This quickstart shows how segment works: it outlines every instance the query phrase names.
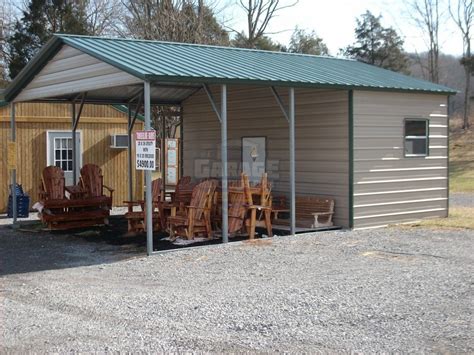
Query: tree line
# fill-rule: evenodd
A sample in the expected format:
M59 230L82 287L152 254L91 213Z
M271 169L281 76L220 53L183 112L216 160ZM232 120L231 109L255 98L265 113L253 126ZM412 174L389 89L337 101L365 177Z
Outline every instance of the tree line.
M53 33L58 33L135 38L228 46L317 55L330 55L327 45L317 33L296 27L288 44L282 44L273 40L268 30L270 24L277 15L284 15L285 10L298 2L283 4L282 0L235 0L241 15L246 18L246 29L242 31L235 30L219 17L218 0L27 0L16 19L8 22L3 11L1 34L2 43L3 80L13 79ZM404 49L404 41L394 28L383 25L383 18L368 11L358 17L354 31L355 42L341 49L337 55L351 58L390 70L418 76L436 83L440 83L440 52L439 33L446 15L456 24L462 34L463 55L458 64L464 69L462 105L465 129L469 124L469 101L474 62L470 47L472 36L473 0L409 0L410 17L423 34L428 47L420 53L407 53Z

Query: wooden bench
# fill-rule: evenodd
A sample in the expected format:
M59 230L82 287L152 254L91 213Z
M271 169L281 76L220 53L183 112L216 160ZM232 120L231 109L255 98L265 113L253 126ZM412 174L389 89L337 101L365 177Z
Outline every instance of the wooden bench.
M41 221L47 225L50 230L62 230L106 224L108 223L109 209L100 198L83 198L83 194L80 190L75 188L67 192L74 195L78 198L70 199L66 198L66 188L65 184L64 173L59 167L49 166L43 170L39 194L39 201L43 207L39 215Z
M332 219L334 212L334 200L328 198L316 196L296 196L296 226L304 228L315 228L331 226L333 225ZM281 218L279 214L283 212L289 212L289 203L280 197L279 203L274 212L275 218L273 222L276 225L290 225L290 219Z

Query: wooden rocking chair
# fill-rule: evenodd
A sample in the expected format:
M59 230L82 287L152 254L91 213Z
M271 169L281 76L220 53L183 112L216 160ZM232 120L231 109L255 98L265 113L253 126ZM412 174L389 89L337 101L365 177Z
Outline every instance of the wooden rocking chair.
M85 198L93 199L99 204L109 209L112 209L113 189L103 184L103 178L102 171L100 167L94 164L85 164L80 171L80 185L85 194ZM109 195L107 197L104 193L104 189L108 190Z
M244 182L243 178L245 174L242 172L240 180L232 180L228 181L228 234L231 238L243 230L247 208L246 197L244 189ZM216 229L222 230L222 198L221 193L215 193L213 210L211 212L211 218Z
M240 184L229 184L228 193L228 199L229 203L228 212L228 230L229 236L233 236L237 233L241 232L244 225L247 208L246 198L244 186L244 179L246 175L242 173L241 176Z
M124 215L128 222L128 232L135 233L144 232L146 229L146 202L142 199L137 201L124 201L128 206L128 212ZM162 179L160 178L152 181L152 200L153 210L152 214L153 226L153 231L159 231L164 229L166 225L164 213L162 206L161 193ZM134 207L140 206L141 211L134 211Z
M254 239L255 235L255 227L265 227L269 237L273 237L272 230L271 213L272 213L270 189L268 182L268 178L267 173L263 173L259 186L260 204L254 204L252 193L250 189L249 181L247 176L243 176L244 182L244 188L247 202L248 214L245 223L249 237L249 239ZM257 217L257 213L259 210L263 216L263 219Z
M171 201L165 202L163 206L165 210L172 211L167 214L175 215L177 211L182 214L184 213L185 206L190 205L191 199L192 197L193 185L191 182L191 176L183 176L179 181L176 187L175 191L170 193Z
M182 236L188 239L193 239L197 235L203 234L212 239L212 233L210 213L212 205L213 197L217 184L217 180L208 180L200 183L194 187L190 205L185 207L183 213L168 218L168 222L170 234L171 237Z

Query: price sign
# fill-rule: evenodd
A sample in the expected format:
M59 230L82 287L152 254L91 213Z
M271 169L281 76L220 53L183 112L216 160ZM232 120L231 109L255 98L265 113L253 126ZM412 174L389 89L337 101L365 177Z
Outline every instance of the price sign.
M155 130L150 130L148 131L137 131L135 135L136 153L136 170L150 170L154 171L156 168L156 134Z

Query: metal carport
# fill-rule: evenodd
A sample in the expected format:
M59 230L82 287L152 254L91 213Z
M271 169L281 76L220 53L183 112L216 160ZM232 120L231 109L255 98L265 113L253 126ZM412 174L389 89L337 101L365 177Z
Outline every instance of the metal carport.
M151 129L150 106L156 104L179 104L199 90L204 89L221 124L222 192L223 242L227 241L227 86L243 84L265 86L270 88L289 123L289 137L291 234L295 233L295 101L294 88L333 88L347 91L350 98L354 89L366 90L453 93L447 88L355 61L315 56L222 47L153 41L118 39L64 35L55 35L28 64L7 89L5 99L12 103L12 140L15 141L15 102L32 101L60 102L72 104L72 132L76 130L81 111L75 112L76 103L90 103L130 105L143 100L145 115L145 129ZM147 250L149 255L153 252L151 213L151 171L145 173L147 213ZM220 106L213 97L208 85L220 85L221 97ZM286 108L275 87L289 89L289 102ZM349 98L349 133L352 125L352 100ZM15 182L15 170L12 170L12 181ZM350 132L349 141L353 138Z

